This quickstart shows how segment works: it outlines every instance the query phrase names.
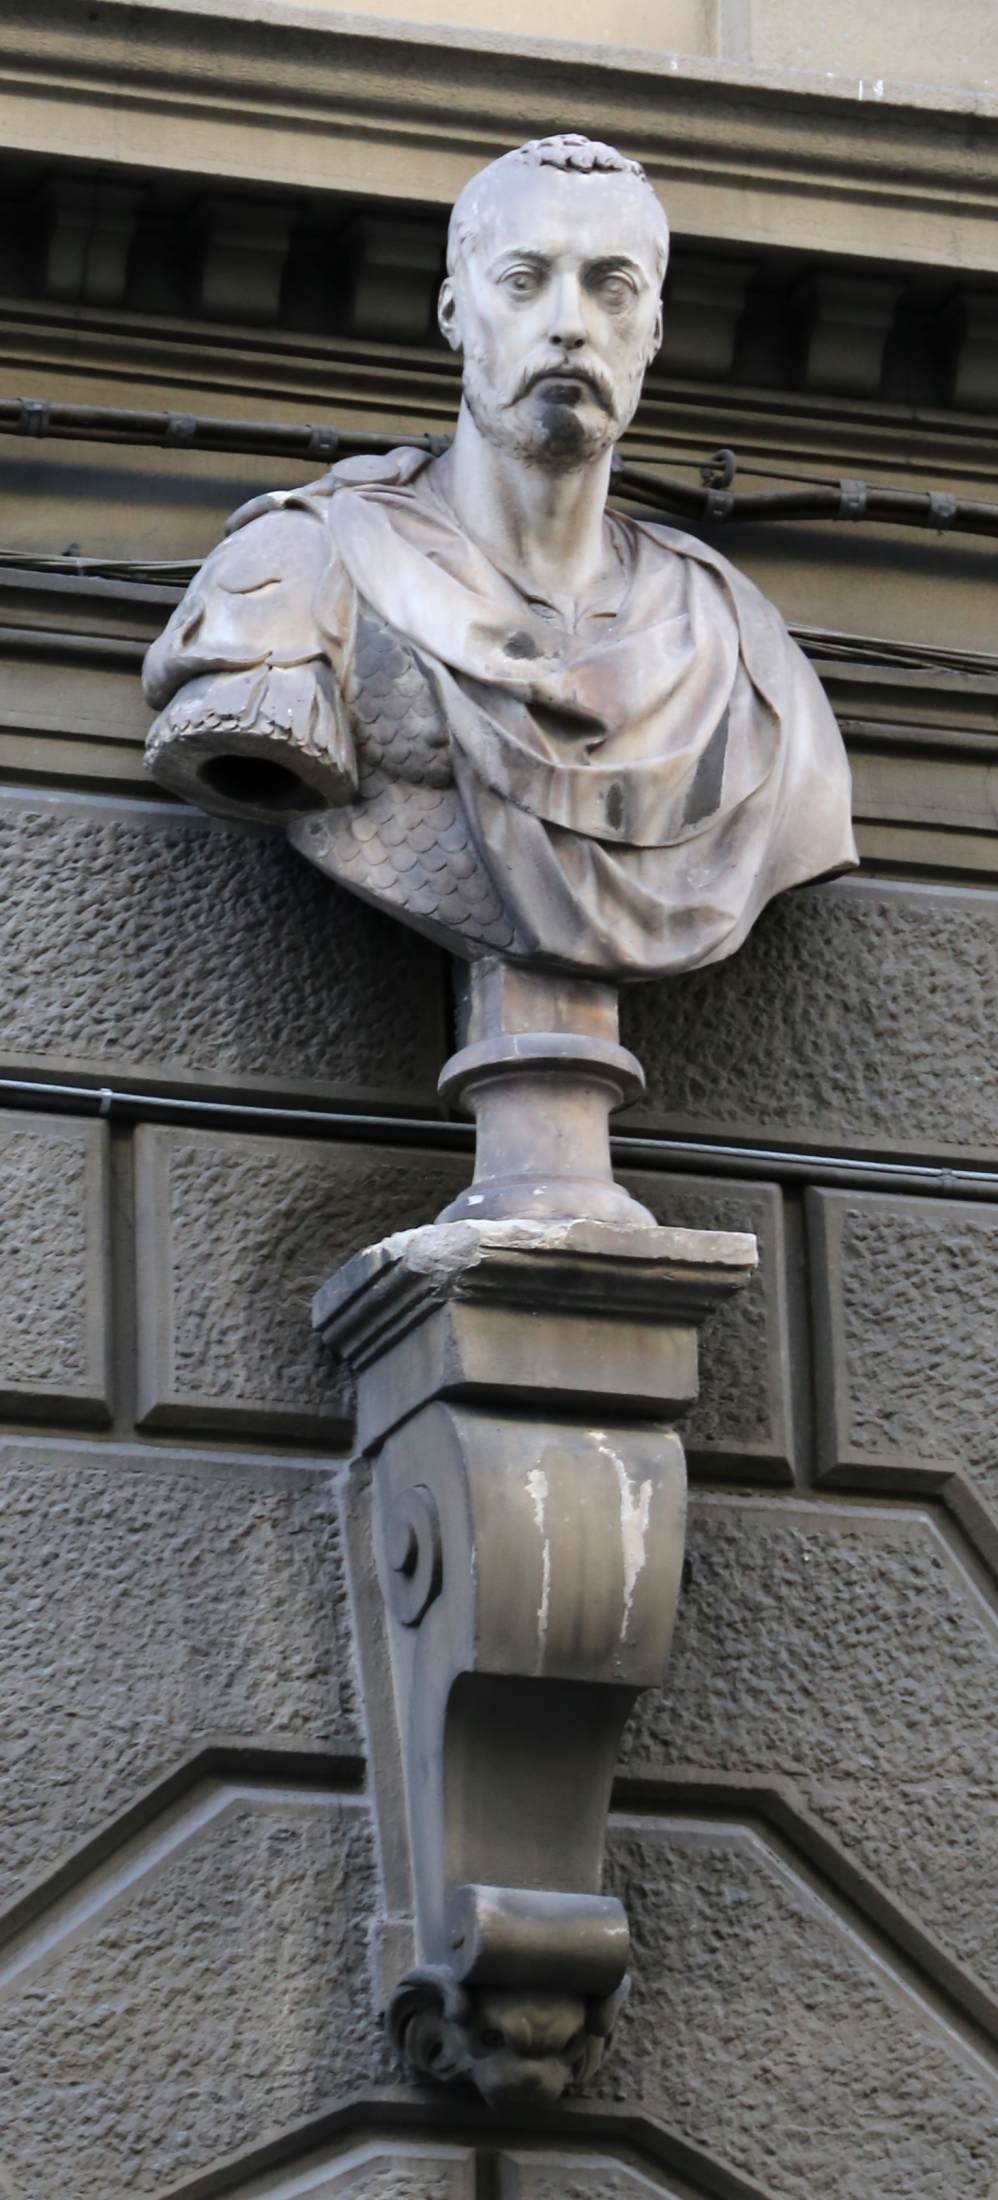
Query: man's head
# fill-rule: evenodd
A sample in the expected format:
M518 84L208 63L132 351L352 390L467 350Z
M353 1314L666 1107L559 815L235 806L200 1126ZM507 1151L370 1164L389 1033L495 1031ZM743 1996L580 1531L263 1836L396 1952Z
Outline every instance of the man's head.
M448 343L463 354L464 398L483 437L527 461L557 470L598 458L624 432L636 409L645 370L662 341L660 295L668 254L668 227L662 208L638 164L603 145L570 134L530 143L492 163L465 187L453 208L448 239L448 271L440 296L439 321Z

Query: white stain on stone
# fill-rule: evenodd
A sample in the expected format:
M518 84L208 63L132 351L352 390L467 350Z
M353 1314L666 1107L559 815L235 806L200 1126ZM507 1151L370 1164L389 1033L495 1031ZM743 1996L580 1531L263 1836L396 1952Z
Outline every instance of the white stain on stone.
M548 1493L547 1476L541 1468L535 1466L527 1476L527 1485L542 1546L542 1586L540 1603L538 1609L538 1671L542 1667L545 1653L550 1611L551 1579L551 1562L550 1543L546 1531L545 1516Z
M600 1451L613 1465L620 1493L621 1538L624 1576L624 1605L620 1636L621 1642L626 1638L637 1585L645 1564L653 1485L650 1477L636 1487L623 1460L606 1442L599 1444Z

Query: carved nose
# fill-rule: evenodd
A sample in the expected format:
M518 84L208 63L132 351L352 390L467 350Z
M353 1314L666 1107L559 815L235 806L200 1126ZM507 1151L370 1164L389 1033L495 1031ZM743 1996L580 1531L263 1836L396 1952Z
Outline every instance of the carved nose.
M582 347L586 340L581 301L577 284L568 276L558 282L556 294L553 299L553 325L550 340L566 351L573 351Z

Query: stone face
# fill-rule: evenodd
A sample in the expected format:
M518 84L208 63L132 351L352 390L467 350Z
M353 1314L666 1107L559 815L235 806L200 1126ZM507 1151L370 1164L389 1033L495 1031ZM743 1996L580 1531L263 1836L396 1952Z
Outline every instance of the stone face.
M363 1806L288 1784L274 1792L247 1785L200 1798L203 1811L158 1822L126 1885L116 1886L113 1861L87 1888L86 1916L61 1932L58 1913L38 1921L48 1929L48 1949L35 1960L31 1928L7 1959L7 1989L0 2011L0 2070L6 2100L17 2099L17 2182L25 2200L71 2191L74 2200L116 2200L127 2193L159 2197L212 2164L314 2114L330 2099L363 2088L381 2067L367 1964L366 1932L374 1893L369 1821Z
M471 1159L386 1147L142 1128L136 1134L139 1249L140 1410L149 1424L300 1434L348 1445L353 1425L349 1393L338 1364L311 1334L311 1298L333 1269L357 1250L391 1232L429 1221L468 1178Z
M622 1036L643 1062L649 1085L641 1114L663 1128L768 1140L778 1146L803 1142L909 1153L998 1155L998 1089L993 1070L993 1034L998 1022L998 896L869 880L814 888L785 896L764 914L747 944L731 962L660 985L623 990Z
M812 1192L808 1203L817 1265L817 1328L820 1339L825 1470L837 1480L887 1479L896 1488L961 1471L998 1526L998 1450L995 1439L995 1340L998 1335L998 1206L982 1203Z
M0 1407L10 1415L57 1420L106 1420L109 1403L107 1130L100 1124L5 1112L0 1120Z
M881 1963L879 1953L765 1835L699 1818L626 1823L612 1847L612 1877L631 1914L636 1985L602 2084L655 2110L666 2122L783 2200L870 2200L873 2194L916 2200L989 2200L998 2144L998 2084L981 2056Z
M5 1676L5 1746L0 1772L4 1832L0 1900L7 1903L209 1741L314 1750L357 1748L353 1676L335 1490L328 1475L263 1466L256 1473L166 1456L142 1463L128 1451L8 1444L0 1452L0 1660Z
M998 1681L998 1653L993 1614L926 1514L915 1510L699 1497L693 1500L688 1545L688 1585L680 1604L666 1689L643 1698L631 1733L627 1764L669 1776L684 1768L725 1775L733 1809L751 1816L760 1785L776 1782L827 1830L871 1884L902 1904L968 1974L998 1988L998 1944L994 1903L981 1892L998 1884L998 1829L985 1803L994 1762L993 1709Z
M707 1472L730 1463L766 1478L787 1476L793 1456L782 1205L779 1188L621 1169L620 1179L663 1225L752 1232L759 1243L759 1269L746 1288L710 1317L699 1339L700 1396L682 1424L681 1437L692 1469Z
M192 1085L332 1096L374 1088L430 1103L443 1044L441 973L436 953L316 876L276 835L255 836L150 803L5 794L0 797L0 1067L15 1071L33 1066L101 1080L154 1078Z

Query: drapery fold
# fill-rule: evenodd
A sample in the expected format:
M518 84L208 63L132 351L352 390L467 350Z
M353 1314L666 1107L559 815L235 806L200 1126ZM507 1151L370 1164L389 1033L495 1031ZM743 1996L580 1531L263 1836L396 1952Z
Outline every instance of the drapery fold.
M510 914L519 953L568 967L634 977L695 967L733 952L766 902L783 889L855 864L848 769L839 730L816 677L773 607L721 557L700 543L663 525L607 513L608 585L571 630L553 608L532 600L466 536L437 485L431 460L406 448L381 458L346 460L311 487L257 499L238 513L147 662L147 691L161 704L198 675L244 663L331 665L350 704L358 616L375 617L402 637L436 697L450 745L453 773L477 854ZM349 834L356 803L331 814L324 855L295 831L298 843L335 872L337 837Z

